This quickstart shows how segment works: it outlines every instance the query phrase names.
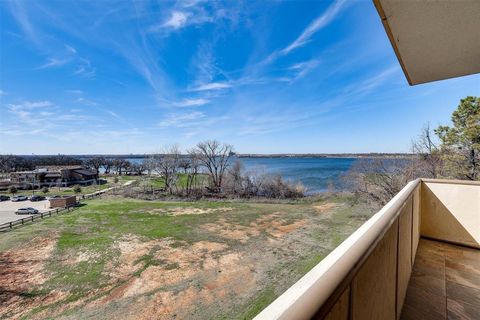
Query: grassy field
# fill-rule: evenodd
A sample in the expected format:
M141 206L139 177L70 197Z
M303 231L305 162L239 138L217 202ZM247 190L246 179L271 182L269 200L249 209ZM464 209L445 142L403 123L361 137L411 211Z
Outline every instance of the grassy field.
M0 318L42 319L47 318L75 319L79 318L126 319L249 319L260 311L316 264L371 215L362 205L352 203L348 196L337 196L318 200L305 200L289 203L217 202L155 202L116 198L87 201L82 207L71 213L53 218L0 235L0 268L3 272L0 278Z
M165 183L164 178L160 177L153 177L143 176L139 178L140 185L148 188L152 187L154 189L162 189L165 187ZM187 183L187 175L179 172L176 184L178 188L182 188L186 187ZM196 179L196 186L206 185L207 180L207 176L203 174L199 174Z
M34 192L31 190L20 190L14 195L21 195L30 196L34 194L39 195L45 196L60 195L74 195L75 193L72 186L70 187L53 187L49 188L47 193L42 192L42 189L38 190L37 188ZM113 186L113 184L106 183L108 184L95 185L81 186L81 190L80 195L87 194L102 190ZM8 192L1 192L6 195L11 196Z

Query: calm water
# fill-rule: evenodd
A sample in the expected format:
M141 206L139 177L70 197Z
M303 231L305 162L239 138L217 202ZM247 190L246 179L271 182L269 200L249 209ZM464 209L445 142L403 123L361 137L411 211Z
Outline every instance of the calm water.
M350 158L245 158L240 160L242 160L246 169L263 168L266 172L280 175L287 180L301 182L307 189L309 193L326 191L330 182L341 188L340 176L348 171L356 159Z
M246 170L254 170L268 173L281 175L284 179L295 182L301 182L307 189L308 193L322 192L327 190L330 181L339 188L341 188L340 176L348 171L356 159L352 158L240 158ZM144 159L127 159L134 163L142 162Z

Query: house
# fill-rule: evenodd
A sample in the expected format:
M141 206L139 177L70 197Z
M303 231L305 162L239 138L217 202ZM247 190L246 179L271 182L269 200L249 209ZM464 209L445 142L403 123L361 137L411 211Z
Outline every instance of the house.
M92 184L98 181L98 175L96 171L84 168L83 166L41 166L31 171L14 172L10 174L10 184L22 188L62 186L69 186L77 184L84 185Z

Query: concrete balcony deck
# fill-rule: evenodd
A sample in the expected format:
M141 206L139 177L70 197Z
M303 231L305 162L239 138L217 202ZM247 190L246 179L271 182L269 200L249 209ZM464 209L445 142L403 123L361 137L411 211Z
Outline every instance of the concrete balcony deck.
M256 319L390 319L480 319L480 183L474 182L419 179L411 182L383 208L363 225L322 261L257 316Z

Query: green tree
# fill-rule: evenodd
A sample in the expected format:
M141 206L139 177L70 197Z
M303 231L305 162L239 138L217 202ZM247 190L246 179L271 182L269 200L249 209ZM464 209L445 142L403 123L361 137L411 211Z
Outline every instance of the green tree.
M441 148L445 165L445 170L451 177L470 180L476 180L480 179L480 97L468 96L460 101L458 108L452 114L452 127L448 126L439 126L435 131L441 142Z
M43 193L46 194L49 192L49 188L47 187L43 187L42 190Z

